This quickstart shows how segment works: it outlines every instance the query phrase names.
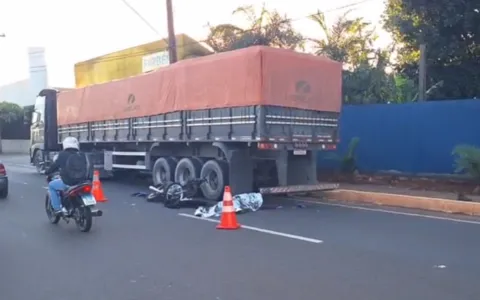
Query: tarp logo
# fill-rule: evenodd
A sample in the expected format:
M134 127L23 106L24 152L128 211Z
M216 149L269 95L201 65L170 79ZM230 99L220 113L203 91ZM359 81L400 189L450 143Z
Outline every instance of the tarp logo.
M132 111L136 110L139 106L140 105L136 105L135 102L136 100L135 95L131 94L130 93L127 99L127 105L124 111L126 112L131 111Z
M128 96L127 103L130 105L134 104L135 100L135 96L132 94L131 94Z
M307 81L303 80L300 80L295 83L295 93L292 95L295 101L305 101L309 100L311 91L311 86Z

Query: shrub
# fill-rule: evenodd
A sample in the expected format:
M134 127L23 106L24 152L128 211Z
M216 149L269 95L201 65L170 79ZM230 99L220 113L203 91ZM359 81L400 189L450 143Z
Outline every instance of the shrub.
M454 148L452 153L455 157L454 167L456 173L468 174L475 181L480 183L480 148L474 146L468 145L459 145Z
M342 156L336 153L331 153L331 154L327 156L327 159L335 160L340 162L340 169L341 173L347 174L351 174L355 172L357 170L357 166L356 151L359 141L359 137L355 137L350 140L348 147L347 152Z

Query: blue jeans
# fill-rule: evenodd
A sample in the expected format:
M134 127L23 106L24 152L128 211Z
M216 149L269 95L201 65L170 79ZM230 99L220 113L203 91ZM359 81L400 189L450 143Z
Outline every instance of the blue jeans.
M69 186L65 185L61 179L54 179L56 180L52 180L48 185L48 188L52 206L52 208L56 211L60 210L62 208L61 201L59 193L59 191L65 191L68 187Z

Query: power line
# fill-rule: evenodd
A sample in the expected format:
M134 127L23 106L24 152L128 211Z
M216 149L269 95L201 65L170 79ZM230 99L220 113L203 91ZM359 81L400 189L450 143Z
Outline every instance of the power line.
M156 30L154 26L149 23L132 5L131 6L127 0L121 0L135 15L143 21L145 25L146 25L153 31L157 34L160 35L158 31Z
M115 61L119 59L126 58L144 56L142 55L152 54L152 51L144 50L145 51L140 51L133 54L125 54L112 56L98 59L98 60L93 59L79 63L79 65L92 65L105 62L111 61ZM324 14L333 12L349 8L352 8L365 3L370 2L375 0L363 0L345 5L324 11ZM189 46L194 45L202 44L207 42L207 40L202 40L189 43L183 44L179 47L177 45L177 50L180 48L185 48ZM316 13L308 15L297 18L288 18L284 21L294 22L306 19L316 15ZM169 49L168 45L168 41L165 37L161 39L167 42L167 46L163 49L159 49L156 51L166 51ZM242 31L242 33L246 33L256 30L253 28ZM141 19L144 20L142 16L135 11L136 15L137 13ZM128 5L126 1L121 0Z

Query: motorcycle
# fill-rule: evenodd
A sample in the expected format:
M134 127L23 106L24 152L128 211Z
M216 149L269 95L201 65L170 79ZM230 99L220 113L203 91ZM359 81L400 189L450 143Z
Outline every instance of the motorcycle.
M66 210L66 212L59 215L55 214L48 191L46 192L45 207L47 216L52 224L57 224L61 218L68 224L72 218L74 220L78 229L83 232L87 232L91 229L93 217L99 217L103 215L102 211L95 208L96 200L92 194L92 186L91 182L87 181L86 182L70 187L65 191L59 191L59 195L61 200L62 205ZM49 182L54 179L49 177L46 182Z
M154 186L149 186L149 188L152 192L147 195L147 202L162 202L166 208L176 208L180 207L180 203L185 201L189 201L198 194L199 189L202 184L206 182L205 177L200 179L191 179L184 185L174 182L168 182Z

